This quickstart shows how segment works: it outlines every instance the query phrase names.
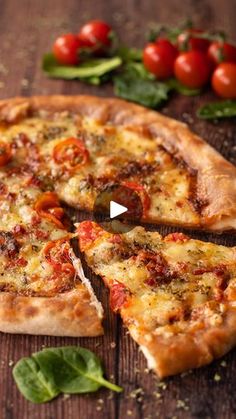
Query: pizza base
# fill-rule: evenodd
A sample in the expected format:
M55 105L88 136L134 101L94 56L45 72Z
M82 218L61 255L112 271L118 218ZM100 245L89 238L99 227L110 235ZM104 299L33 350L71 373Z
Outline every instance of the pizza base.
M181 157L197 174L197 190L199 199L207 203L202 212L200 225L194 227L215 231L220 231L236 229L236 167L227 161L216 151L198 136L191 132L185 124L134 104L117 99L98 98L90 96L59 96L46 96L27 98L17 98L0 101L0 121L7 123L13 123L29 115L33 112L45 109L50 112L72 111L78 113L78 115L91 117L103 124L112 124L116 126L129 126L135 131L142 132L151 136L157 143L162 145L169 152L177 158Z

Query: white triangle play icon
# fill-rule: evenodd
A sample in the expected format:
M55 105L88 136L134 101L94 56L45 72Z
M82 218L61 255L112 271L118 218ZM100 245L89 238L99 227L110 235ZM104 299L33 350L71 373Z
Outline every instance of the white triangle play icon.
M114 218L128 211L128 208L124 207L126 206L121 205L114 201L110 201L110 218Z

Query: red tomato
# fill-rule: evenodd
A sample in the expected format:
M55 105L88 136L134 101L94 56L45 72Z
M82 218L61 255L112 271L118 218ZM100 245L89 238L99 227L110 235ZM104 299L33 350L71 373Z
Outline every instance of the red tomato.
M208 56L212 63L215 65L219 64L221 62L236 62L236 47L232 45L227 43L218 42L214 42L209 46L208 51Z
M69 65L74 65L78 63L79 59L78 51L80 46L80 44L79 40L76 35L70 33L61 36L57 38L53 46L53 53L57 61L62 64Z
M151 43L147 44L143 51L143 62L145 67L159 79L165 79L169 78L173 75L174 69L174 64L177 54L177 52L174 46L166 40L161 40L157 43Z
M75 275L75 270L72 264L69 252L70 250L69 244L67 239L63 238L58 240L48 242L45 246L44 249L44 254L45 258L47 261L55 270L63 272L71 275L71 276Z
M236 63L221 63L216 68L213 74L212 79L212 86L217 95L224 98L232 99L236 99Z
M199 51L189 51L178 56L175 62L175 66L174 66L176 78L184 85L190 88L199 88L206 84L209 79L211 70L211 66L208 57L203 52Z
M69 168L75 170L79 168L87 162L89 157L89 154L82 141L76 138L72 137L60 142L54 147L53 152L53 157L56 163L61 164L65 163Z
M60 204L56 193L52 192L43 192L38 198L35 204L34 209L37 211L38 215L49 220L50 221L55 223L58 227L63 229L65 228L61 220L62 220L64 216L64 212L63 208L60 207Z
M166 53L167 51L171 57L172 56L174 59L176 58L178 54L178 50L177 49L168 39L164 38L157 38L155 42L156 44L161 46L166 49Z
M165 241L184 242L189 240L189 237L186 235L180 232L173 232L175 233L171 233L166 236L165 237Z
M208 48L210 43L209 40L200 38L197 37L197 34L201 34L205 32L204 31L197 29L188 29L180 34L178 37L177 42L179 50L182 51L197 50L201 51L206 52Z
M94 20L87 23L83 26L82 27L78 35L78 38L82 43L85 46L94 48L96 50L100 50L105 48L103 47L109 47L111 44L111 40L109 35L110 35L112 30L110 26L105 22L98 20Z
M122 185L135 191L140 197L142 202L143 216L144 217L146 216L151 204L151 201L149 196L143 185L140 184L132 181L125 181L121 183L123 184Z

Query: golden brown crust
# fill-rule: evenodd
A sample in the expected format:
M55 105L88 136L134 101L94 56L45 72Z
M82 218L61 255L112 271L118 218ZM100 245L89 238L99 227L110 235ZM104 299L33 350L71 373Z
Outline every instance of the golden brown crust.
M209 145L199 137L190 131L186 125L180 122L166 117L158 113L119 99L112 99L84 96L59 96L46 96L27 98L17 98L0 101L0 121L13 122L35 111L45 109L53 112L66 111L76 112L82 116L89 116L103 123L110 123L119 126L130 126L134 129L151 134L154 139L165 147L169 152L182 159L193 169L197 172L197 196L200 201L207 202L202 211L201 227L210 230L222 231L236 228L236 167L227 161Z
M54 297L47 298L41 297L21 296L6 292L0 293L0 331L10 333L21 333L42 335L63 336L98 336L103 334L103 328L95 306L91 304L91 299L90 295L83 285L74 290Z
M129 327L129 331L134 339L141 347L148 361L149 367L156 371L160 378L179 373L193 368L197 368L206 365L225 354L236 345L236 308L230 307L226 311L222 325L208 327L204 326L193 334L179 334L167 336L156 336L152 334L145 335L137 333L135 328Z

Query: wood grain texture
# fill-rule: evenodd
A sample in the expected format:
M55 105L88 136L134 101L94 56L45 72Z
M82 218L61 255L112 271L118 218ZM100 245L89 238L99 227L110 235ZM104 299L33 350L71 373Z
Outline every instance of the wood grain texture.
M106 314L105 327L106 333L104 337L76 339L1 334L0 347L0 419L7 419L103 419L121 419L129 418L146 419L159 418L164 419L179 418L230 419L236 417L236 399L235 395L236 381L236 352L233 351L220 361L214 362L211 366L186 374L165 380L164 384L159 382L155 375L147 371L144 358L123 327L119 318L113 315L108 308L108 293L102 285L100 280L92 275L85 265L86 272L90 277L98 297L102 301ZM62 32L77 31L82 23L91 18L102 18L109 21L125 43L135 46L143 46L144 34L149 24L156 21L172 24L177 24L188 16L193 19L197 27L225 29L234 40L236 40L236 7L235 0L164 0L127 0L122 2L117 0L56 0L0 0L0 97L4 98L17 95L48 94L62 93L67 94L89 93L104 96L112 95L112 87L109 85L99 88L83 85L76 81L69 82L47 79L41 70L41 54L49 49L55 37ZM118 395L102 390L93 395L64 398L61 396L53 402L38 406L27 402L19 393L12 379L11 364L23 356L28 355L44 346L56 346L68 344L79 344L95 351L103 360L107 377L124 387L124 394ZM194 131L201 135L227 158L236 164L236 121L223 121L217 124L198 120L193 116L200 103L205 103L212 94L206 93L200 99L174 96L162 112L168 115L187 122ZM223 244L236 245L236 239L226 235L216 236L212 234L193 233L194 237L211 240ZM159 230L164 234L171 229L163 227ZM216 373L221 377L220 381L215 381Z

